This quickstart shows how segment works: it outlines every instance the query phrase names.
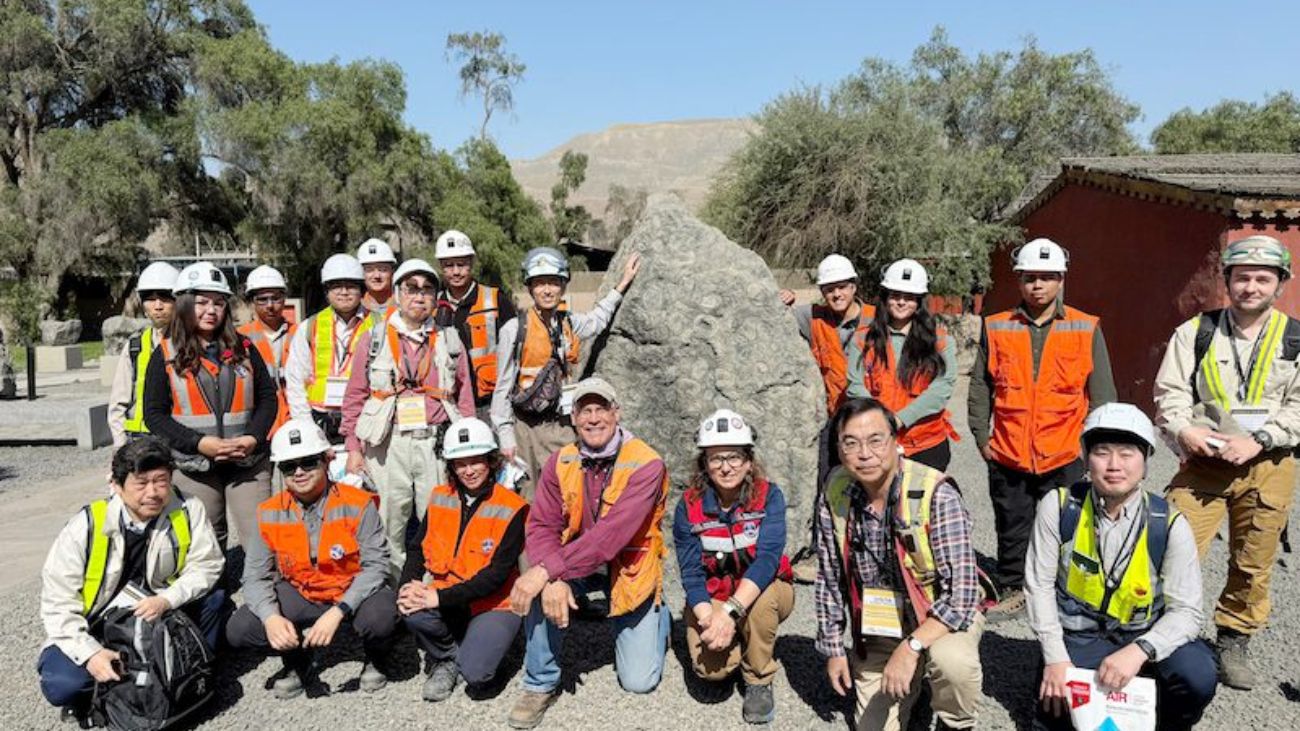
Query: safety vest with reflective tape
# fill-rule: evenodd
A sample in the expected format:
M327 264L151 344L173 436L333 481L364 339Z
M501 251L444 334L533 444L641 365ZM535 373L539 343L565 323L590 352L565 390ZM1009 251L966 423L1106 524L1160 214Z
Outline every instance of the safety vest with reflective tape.
M370 393L372 397L383 400L399 394L424 394L431 398L443 400L452 398L452 391L448 382L449 373L439 373L439 387L434 388L427 386L426 377L434 364L439 330L435 327L427 332L427 340L422 349L424 354L415 369L416 381L414 386L407 382L407 361L401 341L402 335L390 322L384 325L385 339L371 337L368 367L370 371L368 379L372 386ZM387 371L390 389L374 388L379 374ZM386 342L391 360L391 369L387 368L390 363L377 358Z
M327 307L302 324L307 330L307 338L313 364L313 374L306 384L307 399L312 408L321 411L339 408L326 406L327 381L330 377L349 378L355 356L355 346L361 335L373 328L376 323L376 316L372 313L363 317L354 329L349 339L346 352L337 369L335 367L335 342L334 331L337 315L332 307Z
M657 605L662 601L663 577L663 559L666 554L661 525L670 484L666 469L656 502L627 544L614 556L609 565L610 582L610 616L620 616L634 611L652 597ZM567 523L561 535L561 544L566 544L580 536L585 508L585 481L581 455L575 442L560 449L556 462L557 477ZM609 512L629 483L631 477L638 469L661 458L652 448L640 439L633 438L623 443L616 457L596 515L597 520Z
M556 355L547 327L534 307L529 309L520 325L524 330L522 343L517 347L519 368L518 385L520 390L528 389L546 364ZM561 319L561 346L567 373L573 373L573 368L579 361L581 343L574 332L567 316L563 311L558 310L552 315Z
M278 404L277 418L267 436L268 441L278 428L290 418L283 379L282 370L287 360L290 345L297 326L290 323L281 338L278 348L272 339L275 334L260 320L255 320L238 327L238 332L246 337L251 345L258 350L276 387Z
M109 536L104 533L107 513L108 500L100 499L85 507L88 519L87 559L82 590L84 615L89 615L103 587L110 544ZM169 585L175 582L183 570L191 543L191 535L188 512L181 507L168 513L169 536L173 550L175 570L166 580Z
M1230 326L1224 310L1220 309L1199 314L1195 317L1196 327L1194 354L1196 365L1192 378L1193 393L1202 401L1208 400L1216 402L1227 412L1236 405L1256 406L1261 403L1275 358L1294 361L1300 352L1300 322L1274 309L1260 337L1259 358L1249 376L1245 400L1240 400L1224 386L1215 344L1214 332L1228 329L1224 336L1231 338Z
M317 544L317 554L314 562L311 556L308 531L301 506L287 489L258 505L258 529L266 545L275 558L279 574L307 600L320 603L337 603L361 570L360 548L356 536L362 514L368 505L378 506L378 495L341 483L336 483L327 489L320 499L325 501Z
M144 420L143 397L145 375L155 346L156 334L154 327L149 327L130 338L127 343L128 353L132 355L133 379L132 392L132 400L123 423L124 431L130 434L145 434L150 433Z
M496 288L480 284L476 285L476 298L466 318L466 326L469 336L469 359L474 378L475 397L482 399L495 391L497 376L497 356L496 351L498 338L499 300L500 292Z
M439 590L468 581L489 565L509 526L519 512L527 508L528 502L512 491L498 484L478 499L480 503L472 514L467 525L461 527L462 501L455 487L445 484L433 488L428 506L426 532L421 544L426 568L431 575L433 588ZM510 609L510 592L519 574L517 568L512 570L503 584L490 594L470 603L471 614L476 615L488 611Z
M1098 318L1066 305L1062 316L1054 318L1043 346L1036 380L1034 376L1030 325L1020 311L1008 311L989 316L985 321L988 350L987 366L994 388L993 429L989 445L996 462L1024 473L1043 474L1070 463L1079 457L1082 428L1089 410L1087 380L1093 369L1092 346Z
M897 358L890 338L886 335L886 346L887 359L881 362L873 349L867 348L863 341L864 384L873 396L896 414L925 392L933 380L933 376L922 374L915 375L908 384L902 384L897 369ZM958 440L959 436L951 424L951 413L945 409L940 413L929 416L901 429L897 437L898 442L909 456L938 445L948 438ZM936 346L941 353L947 345L946 330L938 328Z
M1088 482L1080 482L1071 487L1057 489L1060 506L1059 528L1061 541L1056 586L1056 593L1061 624L1068 631L1141 631L1151 626L1163 613L1165 605L1161 575L1170 527L1179 514L1163 497L1142 491L1142 528L1134 543L1130 559L1119 582L1114 586L1108 586L1097 543L1096 498Z
M828 413L833 414L844 401L848 384L847 371L848 361L837 323L840 317L823 305L813 305L811 309L810 334L810 347L823 379L827 400ZM857 329L852 337L859 337L863 335L870 322L875 316L875 309L873 305L862 304Z
M235 365L214 363L202 356L196 369L182 372L178 371L173 362L175 353L169 339L163 339L159 344L160 353L164 359L172 397L172 418L178 423L201 434L229 438L245 435L254 405L254 375L248 363Z
M938 485L948 478L945 474L928 466L904 458L899 461L899 491L897 495L891 494L888 499L897 511L890 528L894 537L894 551L900 570L906 574L909 598L918 619L925 617L937 594L939 576L930 541L930 521L933 496ZM844 560L848 521L851 508L851 489L857 480L842 466L837 466L827 478L826 493L835 533L834 544L840 552L842 569L852 584L854 580L849 561Z
M720 513L706 513L702 491L688 490L683 496L692 533L700 540L702 561L706 575L706 586L713 600L724 601L730 597L756 556L762 521L766 518L766 506L770 485L765 479L754 482L749 500L732 515L729 522L722 520ZM776 579L793 581L790 559L784 553L780 558Z

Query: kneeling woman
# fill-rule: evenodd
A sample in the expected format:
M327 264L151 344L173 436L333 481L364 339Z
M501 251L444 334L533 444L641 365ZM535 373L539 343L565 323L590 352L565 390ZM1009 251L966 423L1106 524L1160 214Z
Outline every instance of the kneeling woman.
M779 665L773 656L778 625L790 615L795 600L789 561L784 554L786 538L785 499L779 487L766 481L754 454L753 432L740 415L723 408L704 421L697 432L697 470L676 509L673 529L680 574L686 596L687 642L694 672L704 680L723 681L739 667L746 686L742 714L747 723L768 723L776 716L771 684Z
M462 674L471 688L491 681L518 632L522 619L510 611L509 596L518 573L517 566L523 548L527 501L494 481L502 463L491 427L476 418L466 418L449 427L444 437L443 454L449 465L449 483L433 488L426 514L422 546L427 582L412 581L401 588L397 603L406 625L428 656L431 668L423 688L423 698L434 703L449 698Z

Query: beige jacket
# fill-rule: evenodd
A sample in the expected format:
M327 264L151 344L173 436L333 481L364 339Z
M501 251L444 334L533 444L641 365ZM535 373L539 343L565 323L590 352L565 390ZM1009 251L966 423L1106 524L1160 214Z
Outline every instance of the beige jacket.
M1246 432L1229 417L1233 410L1245 407L1265 410L1267 415L1262 428L1272 439L1276 447L1290 448L1300 445L1300 367L1295 360L1283 360L1281 330L1285 324L1285 316L1279 313L1278 337L1269 339L1267 322L1260 334L1260 351L1254 373L1262 377L1257 390L1257 402L1248 394L1245 404L1239 397L1239 377L1232 347L1234 342L1243 370L1249 369L1255 339L1246 337L1233 325L1231 342L1222 328L1215 331L1206 359L1213 358L1218 383L1212 385L1207 380L1206 369L1193 362L1198 319L1194 318L1177 327L1170 341L1155 381L1154 395L1157 412L1156 422L1175 452L1179 452L1175 436L1190 425L1206 426L1223 431ZM1218 402L1212 397L1221 392L1227 404ZM1196 379L1196 392L1192 391L1193 372Z
M103 647L89 632L89 621L102 612L112 600L111 590L121 577L125 547L122 524L125 508L120 498L115 496L109 500L103 533L109 537L109 549L102 589L88 617L83 614L83 587L88 551L89 514L86 510L79 511L63 528L49 551L42 572L40 611L47 638L44 646L57 645L74 663L83 664ZM181 575L169 586L165 580L175 572L174 536L167 515L183 504L176 493L152 527L146 557L146 572L150 589L167 600L175 609L206 594L216 584L224 566L224 558L201 502L193 497L184 498L183 505L189 517L191 543Z
M114 448L125 445L128 438L124 426L127 415L134 401L135 392L133 375L134 369L128 340L123 346L119 356L109 397L107 416L108 423L113 439ZM152 338L155 345L163 337L156 329ZM131 337L138 337L138 333Z

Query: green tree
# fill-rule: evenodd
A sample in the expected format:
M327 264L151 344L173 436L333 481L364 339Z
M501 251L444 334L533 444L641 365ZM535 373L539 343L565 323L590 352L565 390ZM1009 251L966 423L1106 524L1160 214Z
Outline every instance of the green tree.
M1200 112L1185 108L1174 113L1153 131L1151 140L1156 152L1162 154L1191 153L1300 153L1300 100L1289 91L1265 97L1263 104L1234 100L1226 100Z
M512 112L514 104L513 89L523 78L526 67L516 56L505 49L506 39L502 34L487 32L455 33L447 35L445 51L447 59L460 63L461 96L477 95L481 99L483 116L479 137L486 140L488 123L495 111Z
M585 180L588 154L566 150L559 163L560 176L556 183L552 186L550 208L555 241L583 241L587 231L592 222L592 217L585 207L580 205L570 206L568 202L569 196L579 188Z

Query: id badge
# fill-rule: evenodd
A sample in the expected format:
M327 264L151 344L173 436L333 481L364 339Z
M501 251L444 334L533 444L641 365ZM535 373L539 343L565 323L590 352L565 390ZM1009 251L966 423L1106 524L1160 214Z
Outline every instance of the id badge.
M425 398L422 394L402 396L397 399L396 410L397 425L400 432L407 432L428 428L425 405Z
M344 377L328 377L327 379L324 400L324 405L333 408L341 408L344 400L344 396L348 382L348 378Z
M864 588L862 594L861 632L865 636L873 636L899 639L903 638L902 623L902 608L903 594L890 589L872 588Z
M1269 414L1267 409L1261 408L1252 408L1242 407L1231 410L1231 415L1233 419L1245 432L1250 433L1261 430L1268 418Z
M559 410L562 415L571 415L573 410L574 394L578 384L568 384L562 386L559 405Z

